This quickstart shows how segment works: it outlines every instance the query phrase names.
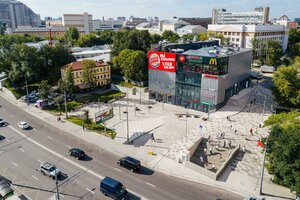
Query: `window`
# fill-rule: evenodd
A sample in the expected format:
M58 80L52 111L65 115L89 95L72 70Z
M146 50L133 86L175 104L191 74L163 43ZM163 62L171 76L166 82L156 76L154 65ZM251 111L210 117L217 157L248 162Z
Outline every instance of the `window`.
M235 38L230 39L233 41L235 41Z
M239 42L239 38L236 38L236 41Z
M83 82L81 78L80 80L81 84Z

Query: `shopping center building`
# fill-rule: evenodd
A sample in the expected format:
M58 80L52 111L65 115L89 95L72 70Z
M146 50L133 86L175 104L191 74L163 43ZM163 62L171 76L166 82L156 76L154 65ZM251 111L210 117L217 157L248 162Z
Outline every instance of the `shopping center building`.
M154 100L177 105L192 109L206 112L209 110L221 108L229 98L245 88L250 87L250 82L249 77L251 66L252 52L250 49L221 47L204 42L203 48L186 50L177 48L173 45L174 49L170 49L164 52L160 51L148 51L149 91L149 98ZM188 46L194 46L190 44Z

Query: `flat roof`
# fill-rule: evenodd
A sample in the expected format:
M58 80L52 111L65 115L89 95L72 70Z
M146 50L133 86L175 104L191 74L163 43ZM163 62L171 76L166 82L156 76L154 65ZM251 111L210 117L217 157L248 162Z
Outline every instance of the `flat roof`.
M211 47L204 47L199 49L193 50L189 50L182 53L182 54L187 55L194 55L206 57L226 57L234 55L243 52L252 50L250 49L235 47L223 47L213 46Z

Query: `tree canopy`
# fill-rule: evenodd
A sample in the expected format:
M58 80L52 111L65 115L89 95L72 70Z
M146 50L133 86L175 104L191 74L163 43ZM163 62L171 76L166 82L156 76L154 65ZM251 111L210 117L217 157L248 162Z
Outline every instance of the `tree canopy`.
M180 38L180 36L176 33L174 33L174 32L170 30L165 30L167 31L164 31L162 35L162 39L164 39L170 42L177 42Z
M299 56L300 56L300 30L298 29L290 29L289 31L288 46L288 50L289 50L292 57Z
M94 89L96 86L96 74L95 69L96 65L95 61L91 60L84 60L82 61L83 69L82 75L83 83L86 83L90 88Z
M300 127L300 112L290 112L288 113L273 114L269 119L265 121L265 125L271 125L271 131L268 140L267 151L269 164L268 169L270 173L274 175L274 182L288 187L293 191L296 191L299 195L300 191Z
M274 74L273 80L274 82L274 89L273 87L274 94L278 102L283 105L288 106L296 107L300 107L300 57L295 57L295 61L292 65L279 67L277 71Z
M79 38L80 34L79 36L79 32L77 28L77 27L72 26L68 28L65 32L64 36L66 44L68 44L70 46L74 46L74 45Z
M267 65L277 67L281 65L281 57L283 56L283 52L279 41L277 40L268 40L267 42L267 46L266 63Z

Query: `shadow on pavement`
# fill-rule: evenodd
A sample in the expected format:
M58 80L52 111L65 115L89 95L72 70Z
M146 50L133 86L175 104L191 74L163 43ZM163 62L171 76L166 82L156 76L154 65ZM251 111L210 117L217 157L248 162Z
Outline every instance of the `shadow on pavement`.
M89 161L93 160L93 158L87 155L86 155L80 160L83 161Z
M134 194L130 193L129 194L129 199L132 200L141 200L141 197L138 196Z
M135 172L138 174L145 175L150 175L154 174L154 171L148 168L142 166L139 171Z
M68 175L64 173L61 173L60 176L57 177L58 182L59 181L62 181L66 179L67 177L68 179Z
M276 197L281 199L285 199L292 200L294 199L282 196L274 195L273 194L263 193L262 195L270 197Z

